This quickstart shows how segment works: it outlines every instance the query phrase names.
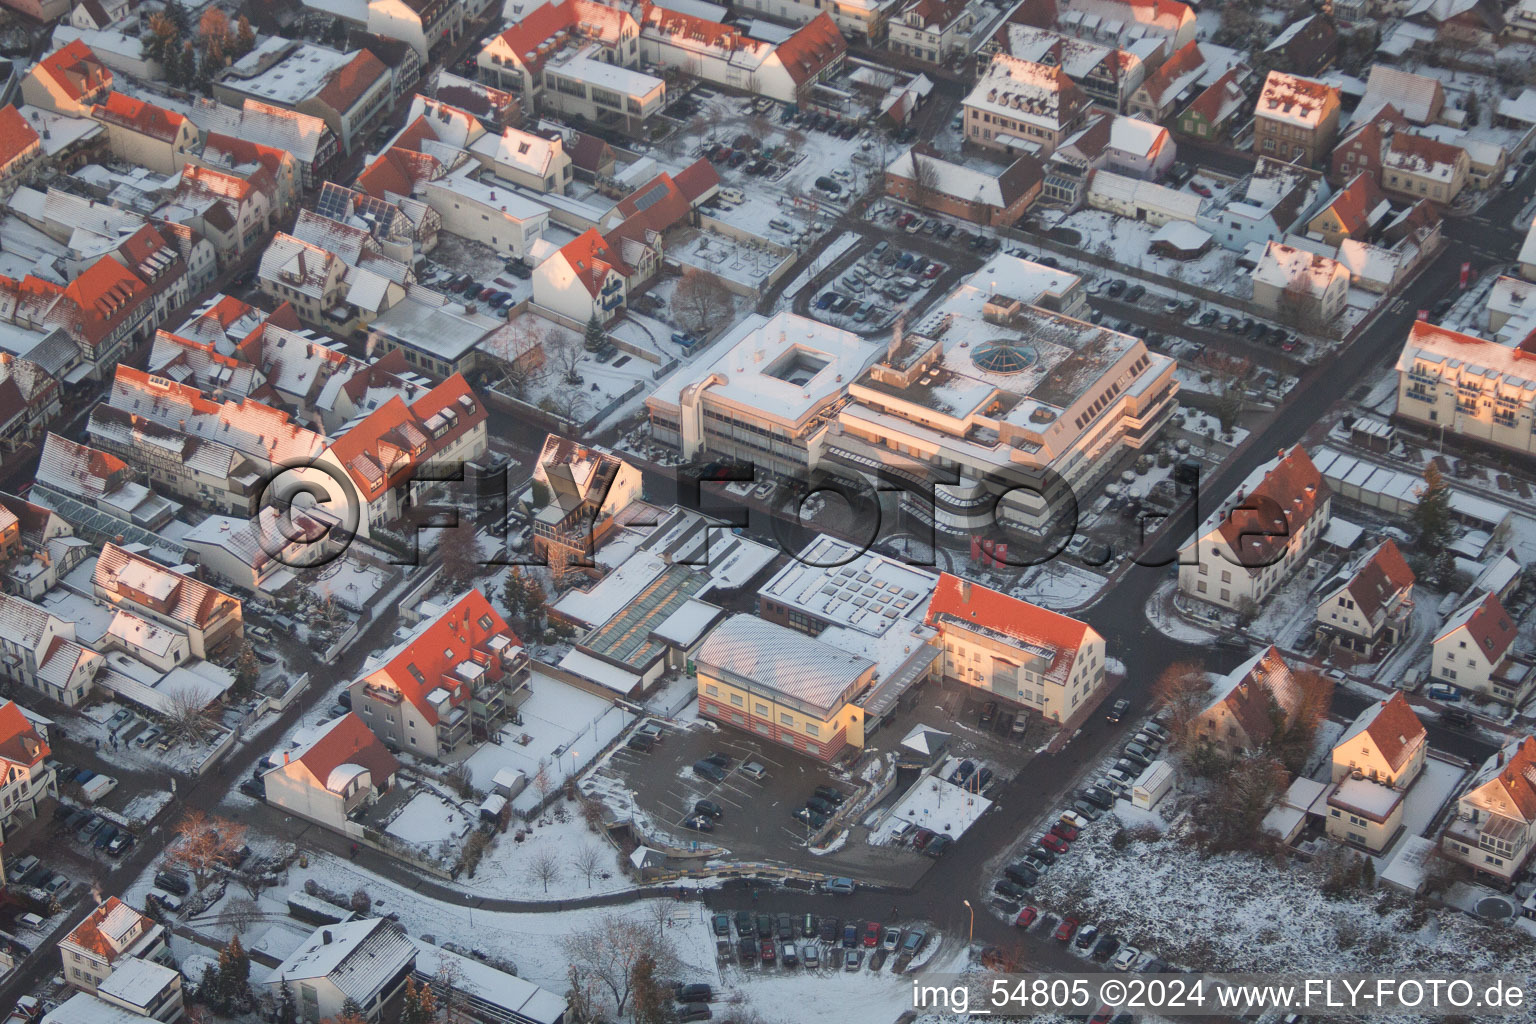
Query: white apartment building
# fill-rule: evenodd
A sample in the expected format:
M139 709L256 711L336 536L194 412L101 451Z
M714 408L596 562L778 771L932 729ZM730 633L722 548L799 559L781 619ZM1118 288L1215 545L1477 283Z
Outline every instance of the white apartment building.
M888 25L901 0L794 0L743 0L738 6L744 11L756 12L774 20L794 24L804 24L814 20L823 13L829 14L839 30L846 37L872 44L880 42L886 36Z
M1536 737L1529 736L1508 744L1486 760L1475 777L1471 787L1458 798L1456 817L1444 831L1440 849L1445 855L1472 868L1481 877L1505 885L1512 885L1536 848Z
M929 605L926 622L939 631L935 642L943 648L943 674L946 678L981 690L1007 702L1008 706L1026 708L1053 722L1066 721L1105 684L1105 639L1085 623L944 572Z
M814 85L835 75L842 67L847 45L830 16L824 14L808 22L787 39L777 43L751 38L742 29L648 3L643 10L641 29L641 52L646 62L679 71L722 86L764 96L786 104L805 104Z
M1431 679L1517 707L1525 701L1536 681L1536 669L1527 658L1519 656L1514 649L1519 627L1495 593L1489 592L1470 602L1450 617L1432 644Z
M1065 139L1084 124L1091 108L1090 98L1059 66L1037 63L998 53L979 77L976 85L963 101L965 138L970 142L989 149L1027 153L1043 160Z
M169 952L166 929L113 895L108 898L58 943L62 964L62 975L69 985L93 994L112 975L116 966L133 958L154 959Z
M1306 557L1326 527L1331 515L1331 492L1305 450L1299 445L1256 469L1201 526L1197 535L1179 553L1179 590L1186 595L1232 610L1262 604Z
M1536 342L1528 337L1510 346L1421 321L1414 322L1397 364L1399 382L1397 416L1433 432L1448 432L1454 437L1528 455L1536 452Z
M7 700L0 708L0 843L14 829L35 818L39 801L51 796L57 797L57 785L55 773L46 763L51 750L35 725L13 701Z

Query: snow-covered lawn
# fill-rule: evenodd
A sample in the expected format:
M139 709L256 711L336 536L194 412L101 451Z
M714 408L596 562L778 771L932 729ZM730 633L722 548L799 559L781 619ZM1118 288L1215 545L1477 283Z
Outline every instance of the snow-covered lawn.
M1297 860L1278 867L1274 860L1237 852L1202 860L1196 847L1185 845L1182 822L1157 840L1132 842L1121 852L1110 847L1117 820L1112 813L1084 833L1071 852L1068 870L1047 871L1034 894L1047 910L1075 912L1082 920L1109 923L1117 936L1174 963L1194 968L1238 972L1317 972L1497 971L1525 975L1536 969L1536 945L1510 928L1487 925L1452 910L1429 909L1416 917L1413 906L1399 896L1382 892L1350 894L1334 900L1323 896L1317 871Z
M545 769L551 793L592 761L633 719L633 715L600 696L576 688L541 672L535 665L530 686L531 696L519 709L523 724L503 726L499 743L486 743L466 760L474 785L486 790L494 774L503 767L522 771L529 781L528 787L513 800L514 811L523 812L535 807L542 798L535 781L541 769Z
M434 792L428 790L416 794L389 823L385 830L390 835L413 846L426 847L448 840L456 840L467 832L471 824L467 815L456 805Z
M634 882L622 871L615 848L591 830L573 804L566 804L568 811L565 822L549 812L532 822L513 821L506 834L498 834L477 867L474 877L462 876L455 885L475 894L498 898L539 900L583 897L634 888ZM546 889L530 867L546 851L558 860L559 870ZM588 846L595 850L592 875L588 879L585 866ZM520 842L515 838L521 829L524 837Z
M1093 597L1104 586L1105 577L1080 566L1071 564L1062 557L1058 558L1027 572L1024 581L1010 590L1011 595L1054 610L1064 610L1079 607Z
M1227 294L1246 298L1252 291L1247 272L1237 269L1233 252L1216 245L1202 257L1188 261L1170 259L1150 253L1151 239L1158 229L1145 222L1118 217L1105 210L1078 210L1062 220L1060 226L1077 231L1081 237L1079 249L1106 256L1123 264L1144 268L1149 271Z

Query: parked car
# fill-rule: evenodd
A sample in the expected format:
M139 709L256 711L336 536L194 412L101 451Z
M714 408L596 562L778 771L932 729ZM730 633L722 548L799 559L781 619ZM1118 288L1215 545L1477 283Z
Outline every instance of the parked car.
M760 941L759 948L759 953L760 959L764 964L773 963L776 959L776 949L772 938L765 938Z
M1072 810L1080 815L1090 822L1098 821L1104 812L1101 809L1085 800L1078 800L1073 803Z
M653 738L647 735L641 734L636 734L627 741L626 746L630 749L645 753L649 753L655 747L655 742Z
M710 817L716 819L723 817L723 810L718 804L713 801L705 799L701 799L695 803L694 810L696 814Z
M829 818L834 813L836 809L835 805L830 802L819 797L813 797L808 799L805 806L819 814Z
M850 895L856 890L856 884L851 878L839 877L826 882L823 887L828 892L841 895Z
M900 954L904 956L911 956L921 951L926 941L927 936L925 930L921 928L914 928L907 932L900 946Z
M863 935L862 944L866 947L873 948L878 946L881 934L881 927L880 922L870 921L865 924Z
M840 920L836 918L822 917L820 924L820 939L830 944L836 942L842 930L842 926Z
M1111 968L1118 971L1128 971L1140 955L1140 950L1134 946L1123 945L1110 961Z
M1118 723L1122 720L1125 713L1129 710L1130 704L1129 699L1120 699L1114 702L1106 716L1107 720L1113 723Z
M951 774L949 781L957 785L963 784L974 771L976 767L975 763L968 759L962 761Z
M1014 922L1014 926L1019 928L1026 929L1032 926L1039 916L1038 908L1026 905L1019 912Z
M845 950L844 957L845 970L849 972L855 972L859 970L862 965L863 955L863 950L859 948Z
M936 859L942 856L954 842L953 837L948 835L938 835L923 848L922 853L926 856Z
M804 943L800 948L800 954L806 968L819 968L820 964L820 947L814 942Z
M783 966L787 968L799 965L799 954L795 943L791 942L785 942L781 944L780 957L780 961Z
M814 795L835 805L841 805L845 800L847 795L832 786L820 785L815 788Z
M1021 902L1029 896L1027 890L1014 882L1006 880L999 880L994 883L994 892L1015 902Z
M1038 842L1041 847L1055 854L1064 854L1068 852L1070 847L1064 839L1053 833L1049 832L1039 837Z
M997 702L993 701L987 701L983 705L979 719L979 724L984 726L989 724L995 719L998 708Z
M1070 917L1064 917L1054 933L1055 941L1064 943L1070 940L1076 931L1079 922L1076 918Z
M1134 758L1140 758L1149 763L1156 758L1156 752L1153 750L1139 743L1132 742L1127 744L1123 749L1123 756Z
M676 1000L683 1003L694 1002L710 1002L713 998L712 987L706 983L678 983L675 989Z
M828 817L808 807L801 807L794 811L792 816L815 829L819 829L827 825Z
M695 762L692 766L693 773L715 782L723 782L727 773L717 765L707 760L701 760Z
M1106 963L1112 958L1120 947L1120 941L1112 935L1105 934L1089 954L1093 960L1100 963Z
M859 938L859 932L858 925L853 922L849 922L844 927L841 941L841 945L845 948L853 948L858 946Z
M675 1017L679 1024L688 1024L688 1022L704 1021L712 1019L712 1009L705 1003L685 1003L680 1006Z
M1091 786L1081 791L1083 799L1103 810L1108 810L1112 808L1117 798L1113 793L1095 786Z
M900 928L894 927L889 927L884 930L881 940L881 948L887 951L896 951L900 945L902 933Z

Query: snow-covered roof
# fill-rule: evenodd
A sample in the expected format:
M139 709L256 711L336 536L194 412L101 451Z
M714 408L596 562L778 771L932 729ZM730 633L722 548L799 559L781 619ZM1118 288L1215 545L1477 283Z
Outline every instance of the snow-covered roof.
M1154 244L1162 242L1182 251L1196 251L1203 248L1212 241L1212 235L1207 231L1188 221L1182 220L1169 220L1151 236L1150 243Z
M573 649L564 655L558 664L560 668L614 691L622 696L628 696L644 683L641 674L600 659L582 650Z
M1402 792L1388 785L1366 778L1357 779L1350 777L1340 781L1328 801L1330 805L1361 814L1377 822L1384 822L1402 800Z
M328 925L318 929L270 973L266 983L273 986L285 979L291 986L308 979L327 978L345 995L364 1005L371 1005L382 987L416 959L416 946L398 925L383 919L375 918Z
M564 1017L568 1002L563 996L475 959L457 954L420 940L413 940L416 950L415 974L418 980L430 984L443 975L445 967L453 974L455 990L468 997L473 1007L483 1007L496 1015L492 1018L514 1020L522 1024L555 1024Z
M1287 123L1293 126L1308 130L1319 127L1328 113L1339 108L1336 90L1319 80L1272 70L1267 78L1255 110L1256 116Z
M129 957L114 965L111 975L97 987L98 993L138 1006L146 1006L178 976L176 971L155 962L138 957Z
M743 684L755 691L774 693L826 715L832 713L851 696L875 662L856 656L799 632L749 614L732 615L712 631L694 658L701 671L723 674L730 682Z
M1252 273L1253 280L1283 290L1296 284L1302 286L1310 296L1321 299L1337 281L1342 280L1347 284L1349 277L1349 271L1336 260L1311 252L1271 241Z
M898 623L922 620L939 579L936 574L826 535L816 538L758 591L760 598L827 623L846 626L870 635L882 635Z
M1110 148L1150 160L1168 141L1168 131L1161 126L1137 118L1117 115L1111 119L1109 143Z

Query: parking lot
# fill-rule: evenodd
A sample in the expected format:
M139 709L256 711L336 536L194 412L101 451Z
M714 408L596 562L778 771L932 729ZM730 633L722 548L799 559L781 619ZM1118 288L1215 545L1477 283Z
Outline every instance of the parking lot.
M908 849L871 847L860 838L818 856L806 846L817 830L793 815L814 797L818 786L839 790L850 800L856 799L861 784L809 757L733 730L679 729L663 725L663 739L646 753L621 745L599 771L629 792L646 830L659 840L687 848L691 843L728 850L731 861L777 863L825 874L841 874L905 885L917 880L933 862ZM698 816L695 808L699 800L711 800L722 812L708 832L694 830L684 823ZM697 775L691 766L714 753L730 759L722 781ZM765 768L760 780L743 771L743 765L756 762ZM857 818L845 824L859 826Z
M805 914L775 913L769 904L758 905L755 892L753 906L730 913L713 914L711 924L717 944L717 961L722 966L733 964L743 969L764 971L802 969L807 972L834 975L861 971L901 973L931 958L942 940L924 923L902 922L894 918L884 921Z

